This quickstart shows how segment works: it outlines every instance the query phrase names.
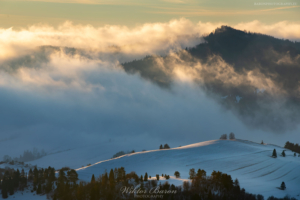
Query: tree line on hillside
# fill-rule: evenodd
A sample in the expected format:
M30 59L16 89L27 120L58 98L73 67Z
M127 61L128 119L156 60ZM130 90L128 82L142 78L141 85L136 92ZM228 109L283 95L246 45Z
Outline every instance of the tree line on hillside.
M97 200L144 199L144 196L139 193L129 192L136 188L136 191L148 191L154 188L156 192L153 197L147 198L151 200L157 198L156 194L160 195L161 199L166 200L225 200L237 199L240 200L264 200L264 196L247 193L245 189L241 188L237 179L233 181L231 175L217 171L213 171L209 177L204 169L190 169L189 174L190 181L186 181L180 186L170 185L167 180L164 184L156 180L150 180L147 173L143 176L139 176L134 172L126 173L125 168L123 167L111 169L109 173L106 172L98 177L92 176L90 182L78 181L78 173L74 170L59 169L58 174L56 178L54 168L49 167L39 169L35 168L26 174L23 169L22 172L7 169L4 173L0 172L0 187L3 199L9 195L13 195L16 190L22 190L29 185L33 184L33 191L37 194L45 194L53 200ZM273 197L269 197L268 200L280 200L277 198ZM180 177L180 172L175 171L176 177ZM296 200L293 198L285 197L284 200Z
M47 153L43 150L40 151L36 148L34 148L33 151L27 150L24 151L22 156L21 154L18 159L18 157L13 158L8 155L6 155L3 157L3 161L6 162L16 161L19 162L26 162L38 159L42 157L47 155Z
M159 148L160 149L170 149L170 146L167 144L166 143L163 147L162 143Z
M275 158L277 158L277 153L275 148L272 153L272 157ZM283 157L286 157L285 151L287 150L283 150L281 154L279 154ZM294 157L296 157L296 153L294 153ZM298 156L300 156L299 154Z
M232 131L229 135L229 139L231 140L236 139L235 136L235 135ZM225 140L227 139L227 134L222 134L220 138L220 139Z
M81 182L77 185L67 186L68 184L65 180L64 175L60 170L59 174L57 187L53 197L54 200L83 200L87 199L92 200L108 199L106 200L127 199L143 199L143 196L138 195L128 192L122 192L124 187L131 188L138 186L143 191L148 191L152 188L159 187L159 191L163 192L162 198L167 200L172 199L176 200L179 199L203 199L208 200L239 199L256 200L260 199L261 195L255 195L247 193L244 189L241 189L237 181L233 182L231 176L223 173L214 171L210 176L206 176L206 172L203 170L199 170L196 174L192 168L190 171L190 176L191 182L184 182L182 186L176 186L167 182L163 184L160 183L156 180L149 180L147 172L144 176L139 177L134 171L126 175L124 168L120 168L113 170L112 168L109 173L105 173L101 175L96 179L94 175L92 177L90 183ZM156 199L154 197L149 199Z
M36 166L34 169L30 169L28 173L25 173L23 168L21 171L12 169L6 170L3 174L1 171L0 176L0 186L2 197L2 198L6 198L10 195L12 195L18 190L22 191L27 187L29 183L33 185L33 189L32 192L35 192L34 191L38 194L46 194L51 192L54 188L54 181L56 180L55 173L55 169L50 167L43 169L44 168L39 169L38 170Z
M131 150L133 151L128 151L126 154L124 151L120 151L115 154L114 154L112 158L116 158L127 154L135 153L135 150Z
M300 154L300 147L298 143L294 144L295 143L289 143L291 142L287 141L284 147L284 148L288 149L292 151Z

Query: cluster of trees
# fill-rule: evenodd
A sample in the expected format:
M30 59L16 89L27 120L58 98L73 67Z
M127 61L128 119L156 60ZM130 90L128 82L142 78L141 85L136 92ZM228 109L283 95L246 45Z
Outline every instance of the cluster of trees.
M5 170L5 172L3 174L1 171L0 176L0 186L2 197L3 199L8 198L8 195L13 195L16 189L24 190L24 189L27 185L27 175L22 168L22 171L10 169L11 170Z
M294 144L295 143L289 143L291 142L287 141L284 147L284 148L288 149L292 151L300 154L300 147L298 143Z
M14 161L21 162L26 162L38 159L42 157L47 155L47 153L43 150L40 151L36 148L34 148L33 151L27 150L24 151L22 156L21 154L18 159L18 157L13 158L8 155L6 155L3 157L3 161L8 162Z
M128 151L126 154L124 151L116 152L118 153L114 154L112 158L116 158L127 154L135 153L135 152L133 149L132 151Z
M274 149L272 155L272 157L277 158L277 154L276 149ZM284 149L281 154L281 156L285 157L286 156L285 151Z
M22 192L26 186L27 188L28 182L29 182L33 184L33 188L32 193L34 190L38 194L45 194L51 192L53 189L54 181L56 180L55 173L55 169L50 167L45 169L41 168L42 169L37 169L36 167L32 170L31 168L28 173L28 174L24 172L24 169L21 170L21 173L18 169L16 170L10 169L5 171L4 173L0 172L0 179L2 179L2 181L0 181L0 187L2 195L2 198L7 198L9 194L10 195L13 195L16 190L21 190Z
M235 135L232 131L229 135L229 139L231 140L236 139L235 136ZM221 139L226 140L227 138L227 134L222 134L220 138Z
M197 177L199 178L206 177L206 171L199 169L198 169L197 173L196 173L194 168L192 168L191 170L190 168L189 175L189 179L193 179Z
M122 167L117 169L111 169L109 173L106 172L97 178L93 174L91 180L91 181L87 183L82 181L78 183L69 181L63 171L60 171L57 182L57 187L54 192L52 196L53 200L98 200L103 199L107 200L120 199L131 199L134 195L125 193L124 196L121 192L121 188L125 186L125 187L129 187L133 184L131 182L141 183L148 182L148 177L147 172L143 178L143 176L139 177L134 171L126 175L125 169Z
M126 154L124 151L119 151L121 152L117 152L117 153L113 155L113 158L116 158Z
M271 196L266 200L298 200L296 198L292 197L286 196L282 198L277 198L273 196Z
M170 176L166 174L162 174L162 178L163 177L168 180L170 177Z
M160 149L170 149L170 146L167 144L166 143L163 147L162 143L159 148Z
M189 173L191 182L184 182L182 187L183 189L183 194L186 199L193 199L197 200L204 199L206 200L241 199L258 200L263 199L263 195L254 195L246 192L245 189L241 189L238 180L233 181L230 175L220 172L213 171L211 175L207 177L206 170L198 169L196 173L195 169L190 169Z
M157 180L148 180L148 173L140 177L134 172L126 174L124 168L120 168L116 169L111 169L109 173L105 173L101 175L96 179L94 175L92 177L90 183L80 182L78 185L75 181L71 184L67 182L67 179L61 170L57 181L57 187L52 196L54 200L98 200L102 199L106 200L123 199L140 199L134 197L134 194L128 192L122 193L124 187L131 188L140 185L139 189L148 191L152 188L159 186L159 191L173 191L170 193L164 193L162 198L167 200L172 199L200 199L208 200L229 199L261 200L259 195L254 195L246 193L244 189L240 189L238 181L232 181L231 176L223 173L214 171L210 176L206 176L206 171L199 169L196 174L194 169L190 169L190 174L191 182L186 182L181 186L177 187L166 182L163 184L157 182L159 179L159 174Z
M148 180L148 174L139 177L134 171L127 174L123 167L119 168L111 169L109 173L106 172L97 178L93 174L90 182L78 182L78 175L75 170L67 170L63 169L59 170L57 179L55 176L55 169L50 167L45 169L39 169L29 170L28 179L26 174L23 169L21 173L17 170L5 171L4 175L0 173L1 177L0 186L3 198L7 198L9 194L13 194L16 189L24 189L27 185L27 181L32 183L37 194L48 194L48 197L54 200L101 200L138 199L134 196L134 192L129 192L131 189L124 191L124 188L133 188L137 187L141 190L148 191L156 187L161 192L164 200L190 199L193 200L221 200L225 199L254 200L262 200L265 198L261 195L256 195L248 193L243 189L241 189L238 180L233 181L230 175L217 171L213 171L211 175L207 176L206 171L201 169L196 170L191 168L189 173L191 181L184 182L182 186L178 186L170 185L167 180L164 184L158 183L159 177L155 180ZM174 174L176 177L180 177L180 174L177 170ZM277 200L277 198L271 197L267 200ZM293 200L295 199L286 197L287 200ZM166 177L169 175L163 175Z
M54 183L56 179L55 173L55 169L50 167L44 169L44 168L39 169L38 170L36 166L33 170L31 169L29 170L28 175L28 181L32 182L33 186L33 191L36 191L37 194L46 194L50 193L53 189L54 187Z

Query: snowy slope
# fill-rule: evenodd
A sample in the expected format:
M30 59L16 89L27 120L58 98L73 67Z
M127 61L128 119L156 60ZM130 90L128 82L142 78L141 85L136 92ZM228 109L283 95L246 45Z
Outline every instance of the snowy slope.
M146 144L139 142L148 137L141 136L128 139L128 136L110 138L102 135L88 134L77 135L67 134L63 134L43 135L42 136L37 133L32 133L30 136L26 135L19 135L18 137L2 141L0 139L0 161L2 161L4 155L8 155L12 157L19 157L26 150L31 150L35 147L40 150L44 149L48 154L48 155L36 160L24 163L34 166L35 164L39 167L47 168L49 166L59 169L66 166L73 168L77 168L103 160L112 158L114 154L120 151L132 151L130 150L140 151L144 149L152 149L159 144L158 140L153 139L152 143ZM4 168L8 165L0 164L0 168ZM19 166L7 166L11 168L19 168Z
M32 187L33 186L26 188L25 187L24 191L16 191L13 195L9 195L7 199L10 200L10 199L17 200L47 200L47 195L37 195L36 192L31 193ZM1 200L2 198L2 196L0 196Z
M286 157L271 158L271 155L274 148L276 149L278 155L285 149L281 147L273 145L263 145L243 140L214 140L166 150L156 150L141 152L123 156L115 159L110 159L96 163L91 166L78 169L79 179L89 181L93 173L96 177L112 168L124 166L127 173L134 171L139 175L143 175L146 172L153 177L157 174L168 174L172 176L169 182L180 186L184 180L188 179L188 175L189 169L194 168L197 170L199 168L206 170L208 175L214 170L232 175L233 179L238 178L241 186L249 192L257 194L261 194L267 197L273 195L278 197L282 197L288 194L299 199L300 189L300 157L294 157L292 151L286 150ZM288 188L284 191L277 189L283 180ZM181 175L181 179L175 179L173 175L175 171L179 171Z

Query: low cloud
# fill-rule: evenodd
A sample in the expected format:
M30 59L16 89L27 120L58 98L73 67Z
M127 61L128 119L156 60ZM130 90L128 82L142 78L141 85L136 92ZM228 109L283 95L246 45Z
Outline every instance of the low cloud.
M244 30L254 32L270 35L281 39L288 39L293 40L300 41L300 32L297 30L300 30L300 25L299 23L284 21L272 24L265 24L257 20L254 21L246 23L240 23L234 26L233 27L240 30Z
M296 129L300 121L299 87L300 59L300 44L288 41L280 40L266 35L256 34L235 30L229 27L223 26L204 38L205 42L193 48L175 53L171 53L166 57L153 56L123 64L124 69L129 73L138 73L144 78L164 88L171 88L174 81L178 80L191 83L197 83L210 96L219 103L234 113L251 129L260 129L280 133Z
M254 70L239 70L223 56L218 54L205 56L205 59L197 57L190 50L198 45L207 43L202 36L214 31L220 24L199 22L195 24L185 18L164 23L148 23L131 29L124 26L108 26L99 27L76 25L68 22L58 27L38 25L21 30L7 29L0 29L0 83L1 131L0 140L9 139L11 135L30 134L35 133L35 137L45 138L45 135L68 133L68 137L89 134L96 135L89 137L98 139L111 137L144 135L147 140L173 140L175 145L182 145L182 134L188 135L186 144L199 140L215 139L225 132L235 131L248 135L252 134L261 135L262 131L273 132L277 129L281 132L293 130L298 122L298 115L293 110L297 111L297 104L293 104L287 109L288 102L285 95L300 90L291 82L286 81L285 76L280 76L272 71L265 72L259 67ZM246 30L264 33L274 32L274 36L292 39L300 39L297 31L288 23L269 25L255 22L235 25L241 27L250 27ZM294 69L299 60L296 54L267 50L264 56L277 57L271 61L278 65L287 65ZM254 102L250 93L260 96L269 94L270 99L257 97ZM79 137L74 143L74 147L83 140ZM237 104L236 100L237 94L242 98ZM248 105L251 112L244 112ZM244 104L245 100L256 104ZM271 101L275 95L277 101ZM280 117L274 119L274 114ZM138 63L134 67L131 63ZM228 109L232 112L223 112ZM278 110L273 112L274 107Z

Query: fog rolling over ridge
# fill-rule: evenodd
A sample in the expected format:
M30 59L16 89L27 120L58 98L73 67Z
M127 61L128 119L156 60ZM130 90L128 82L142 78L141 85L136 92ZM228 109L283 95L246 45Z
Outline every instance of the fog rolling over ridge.
M10 150L12 156L19 156L24 150L33 148L44 149L47 153L65 151L71 148L83 148L92 144L96 147L101 143L110 146L113 152L103 152L103 159L110 158L115 152L157 148L162 143L168 143L171 147L219 138L221 134L234 132L238 138L282 144L291 138L298 139L297 128L299 121L298 79L299 61L299 44L291 40L299 40L299 33L292 28L299 24L284 23L269 25L254 22L235 25L234 28L248 27L252 31L256 29L280 38L287 38L292 41L278 39L265 35L253 34L212 23L193 23L185 18L164 23L147 23L132 29L121 26L110 26L98 27L77 25L67 22L57 28L39 25L20 30L8 29L0 29L0 132L0 148ZM137 145L138 141L148 141L146 146L142 144ZM17 146L21 140L23 145ZM60 145L68 142L68 146ZM107 143L111 138L113 143Z
M127 73L138 73L144 78L151 81L163 88L172 90L172 82L176 79L180 79L197 83L209 96L234 113L251 129L260 129L279 133L283 133L287 130L292 130L296 128L300 121L300 117L299 113L300 107L299 79L300 69L300 43L279 39L266 35L237 30L227 26L223 26L218 28L212 33L204 37L205 42L194 47L164 56L148 56L143 59L125 63L122 65Z

